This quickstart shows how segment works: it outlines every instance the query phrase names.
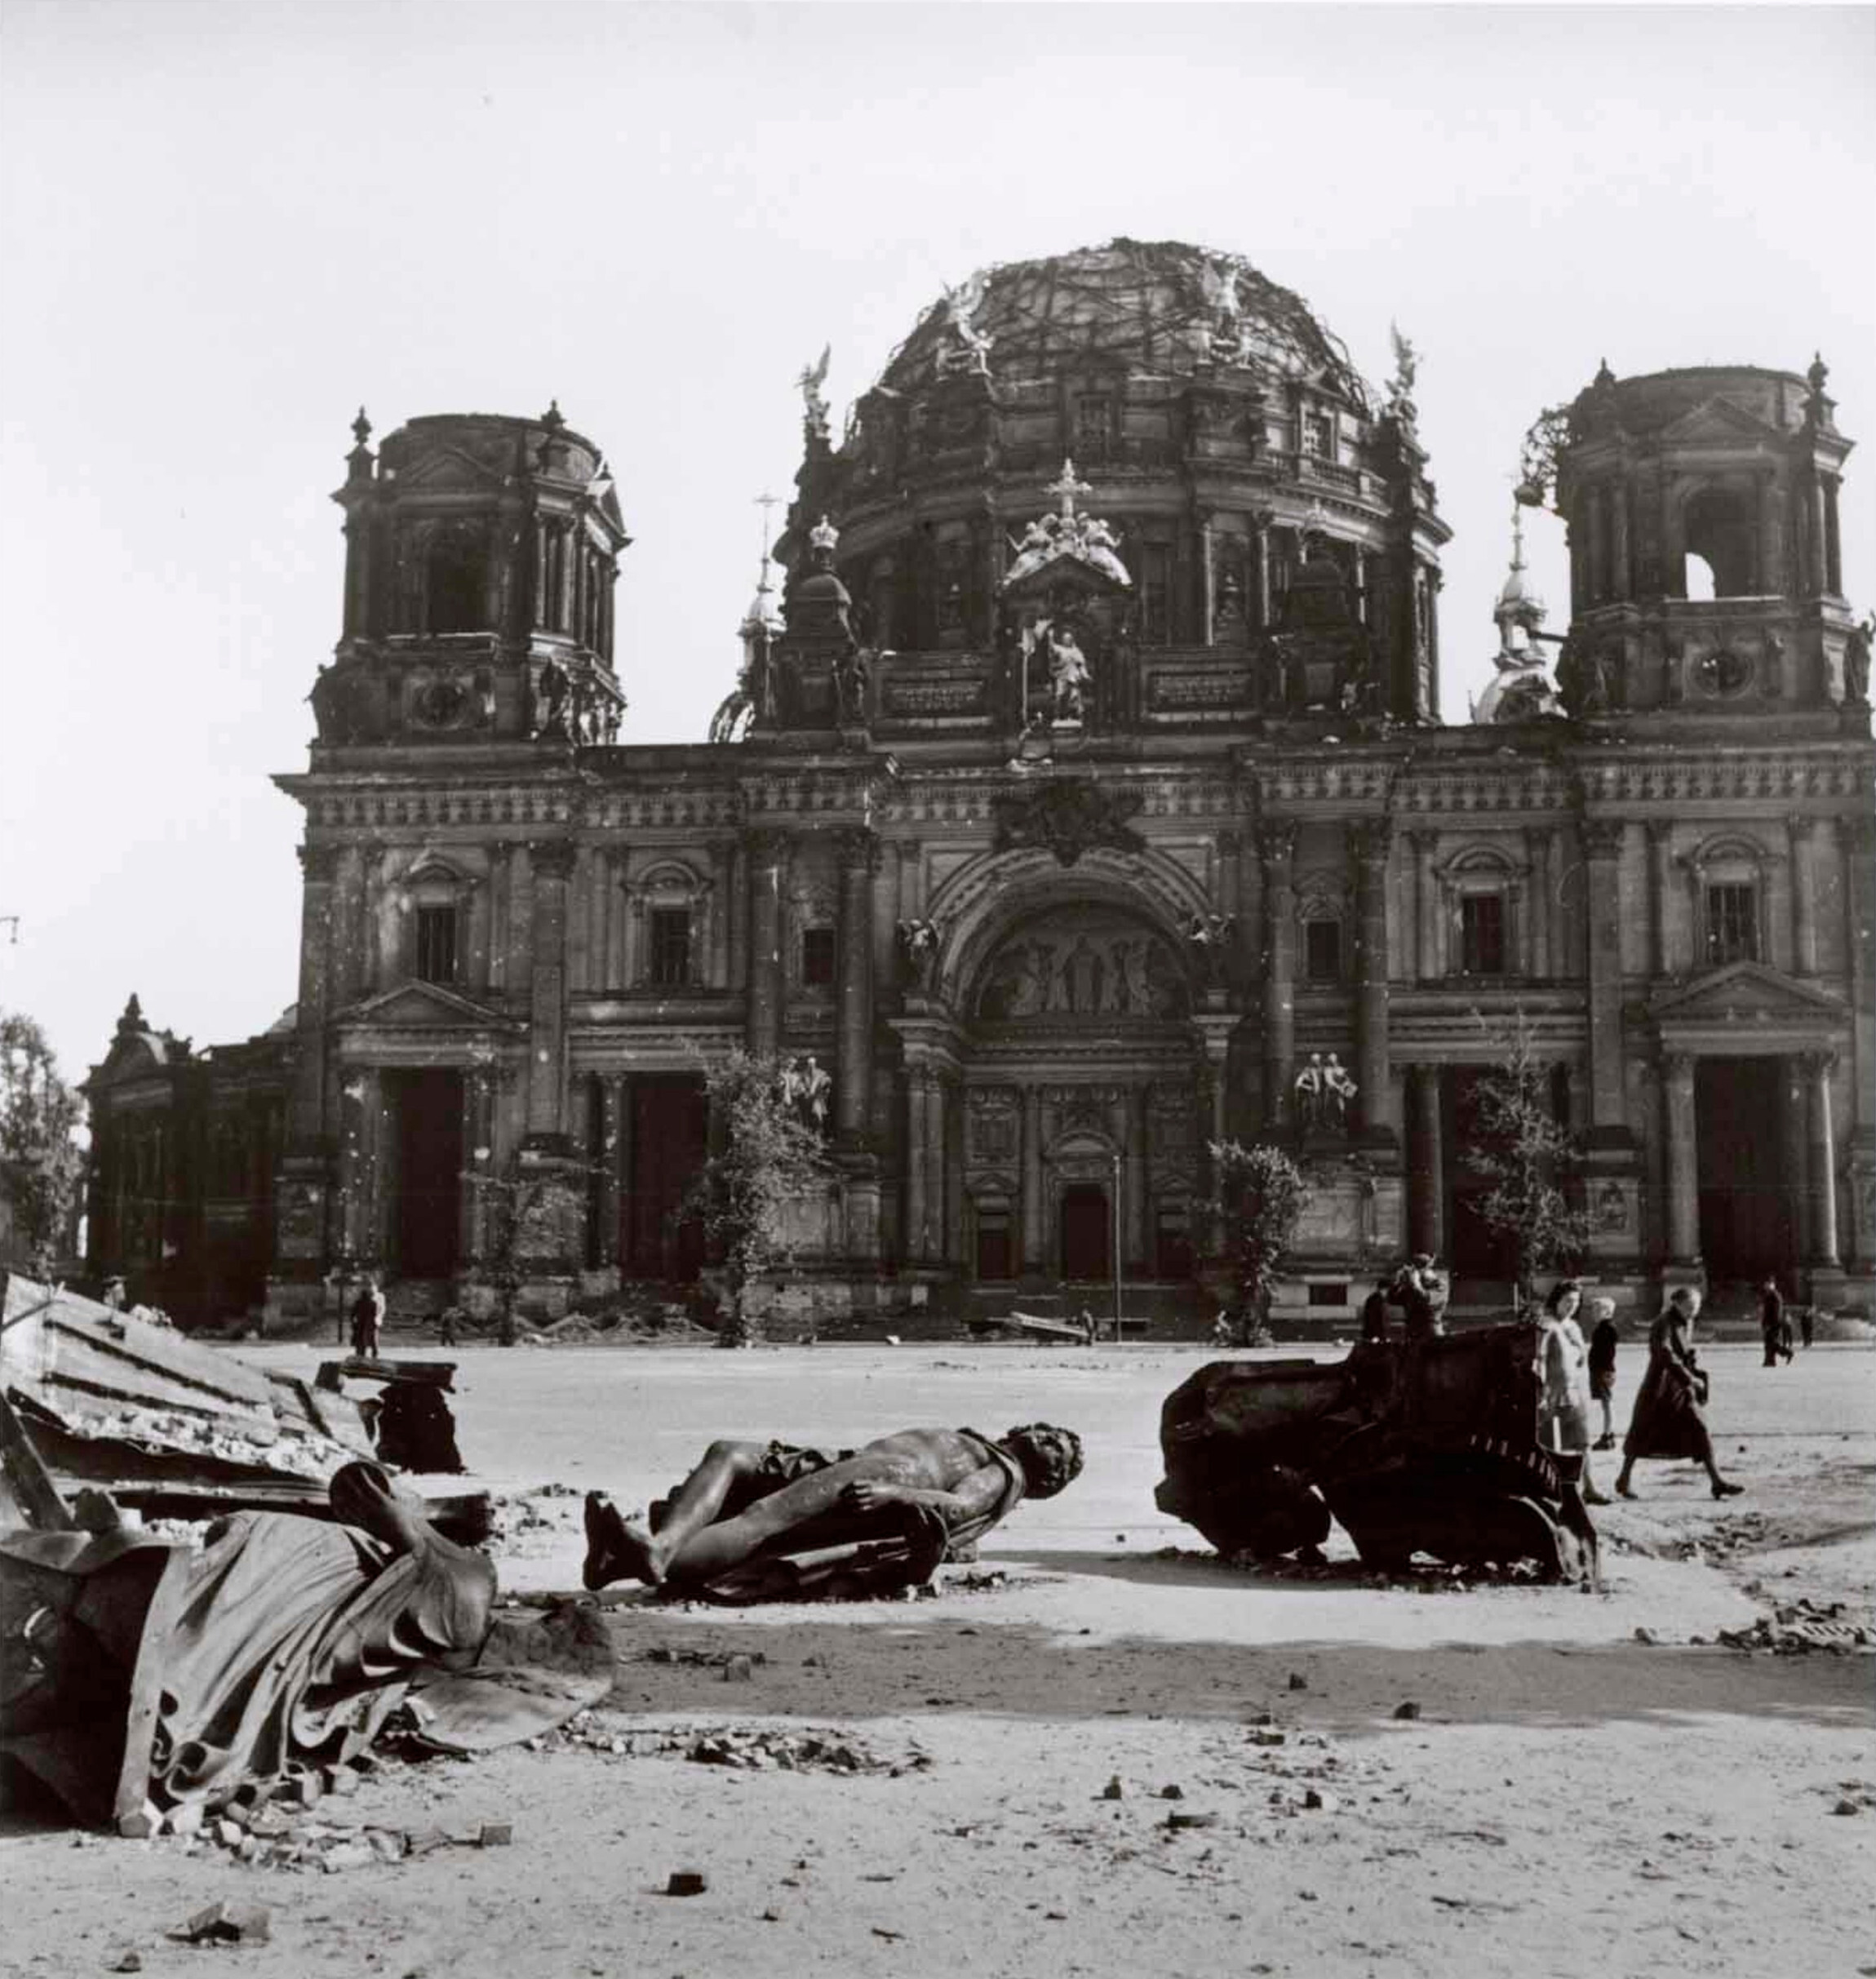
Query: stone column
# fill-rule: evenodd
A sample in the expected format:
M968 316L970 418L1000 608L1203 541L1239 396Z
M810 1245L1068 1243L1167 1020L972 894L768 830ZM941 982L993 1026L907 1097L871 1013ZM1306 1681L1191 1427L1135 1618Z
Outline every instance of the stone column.
M530 849L534 884L530 956L530 1018L527 1118L530 1134L563 1134L565 1129L566 980L567 892L576 850L570 841L553 841L537 843Z
M1810 596L1822 597L1829 591L1827 535L1823 477L1814 468L1807 477L1805 490L1807 529L1806 567Z
M1784 1095L1781 1138L1781 1173L1784 1180L1784 1209L1789 1231L1790 1256L1801 1260L1809 1249L1812 1223L1808 1170L1808 1107L1803 1057L1794 1054L1778 1061Z
M1252 515L1251 555L1253 580L1253 601L1255 628L1262 632L1270 629L1271 610L1269 531L1274 517L1271 510L1253 511Z
M1291 1083L1294 1052L1294 981L1296 926L1293 889L1293 864L1296 832L1293 823L1277 822L1260 827L1258 841L1263 870L1265 915L1264 1049L1266 1125L1273 1131L1287 1128L1291 1118Z
M1532 872L1530 915L1531 974L1542 982L1559 973L1554 959L1552 944L1552 921L1554 884L1553 876L1554 834L1549 827L1536 827L1528 834Z
M867 1139L871 1112L872 1001L872 875L877 842L871 831L853 830L839 834L839 940L835 1123L838 1145L849 1150L858 1148Z
M1415 1063L1407 1067L1408 1112L1408 1218L1411 1249L1443 1258L1446 1248L1445 1187L1440 1067L1430 1063Z
M1361 1127L1368 1138L1390 1134L1396 1125L1386 1113L1391 1093L1389 1061L1390 1042L1389 973L1386 940L1386 901L1390 824L1386 819L1375 819L1350 828L1350 854L1356 867L1358 915L1356 966L1359 1106Z
M1626 481L1617 481L1612 491L1612 576L1613 597L1623 601L1631 597L1633 591L1630 542L1630 495Z
M1620 933L1622 914L1620 876L1624 825L1618 820L1594 819L1585 821L1583 833L1588 868L1586 897L1592 1129L1620 1129L1626 1126L1622 1053L1622 993Z
M1818 935L1816 914L1816 864L1814 850L1816 819L1795 813L1786 819L1790 855L1794 974L1813 978L1818 974Z
M1785 563L1783 544L1783 498L1772 474L1758 477L1758 589L1761 595L1774 595L1785 589Z
M1651 928L1652 938L1652 972L1657 979L1665 978L1672 973L1672 943L1668 924L1673 885L1671 842L1674 827L1670 820L1651 819L1646 826L1651 858Z
M739 839L732 842L729 853L728 940L725 983L731 990L747 987L748 978L749 924L750 894L749 860L747 845Z
M1151 1240L1146 1199L1148 1112L1149 1087L1140 1085L1129 1088L1124 1107L1125 1155L1124 1170L1125 1224L1124 1237L1129 1267L1151 1276L1155 1271L1149 1250Z
M1416 925L1417 978L1423 984L1436 981L1439 976L1438 882L1434 866L1438 834L1429 829L1408 833L1414 859L1416 876L1414 897Z
M1814 1267L1834 1271L1840 1266L1838 1231L1835 1148L1832 1116L1831 1082L1838 1059L1834 1051L1807 1051L1802 1060L1807 1102L1807 1161L1812 1202L1808 1263Z
M783 1002L782 908L789 851L787 836L779 831L761 830L748 833L749 942L747 1029L749 1050L753 1056L773 1056L779 1045Z
M907 1120L905 1147L903 1252L908 1262L920 1263L927 1260L929 1233L928 1174L931 1072L922 1063L908 1066L906 1074Z
M597 1169L596 1253L597 1263L602 1269L619 1262L619 1229L622 1186L622 1156L625 1124L626 1076L620 1074L601 1074L597 1080L599 1116L597 1153Z
M1665 1056L1662 1063L1667 1239L1671 1266L1690 1269L1699 1263L1698 1182L1694 1058L1676 1052Z
M1022 1267L1026 1272L1042 1271L1046 1257L1041 1143L1041 1088L1034 1085L1023 1090L1022 1156Z
M331 950L335 885L338 862L337 848L329 845L303 845L298 849L303 871L303 894L294 1075L288 1139L290 1144L316 1145L325 1131L324 1111L327 1023L333 970Z
M1838 506L1839 478L1834 475L1824 478L1824 491L1825 589L1832 598L1843 597L1841 543Z
M1608 576L1604 531L1605 504L1604 490L1599 486L1591 486L1586 492L1586 511L1587 530L1587 579L1590 604L1600 602L1608 593Z
M949 1225L950 1179L947 1169L948 1080L942 1069L934 1066L927 1073L928 1092L925 1110L926 1142L925 1166L925 1233L924 1255L935 1266L947 1262L947 1240Z
M1851 1127L1854 1147L1866 1156L1876 1138L1876 819L1865 814L1838 818L1838 825L1845 922L1844 935L1850 991L1852 1035Z

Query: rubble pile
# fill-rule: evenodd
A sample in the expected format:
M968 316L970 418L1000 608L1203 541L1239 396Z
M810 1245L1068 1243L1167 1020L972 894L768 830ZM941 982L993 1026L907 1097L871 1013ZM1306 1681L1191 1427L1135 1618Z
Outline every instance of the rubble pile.
M900 1754L887 1755L852 1733L823 1728L783 1728L743 1724L707 1727L667 1726L615 1731L592 1712L581 1712L559 1730L527 1742L531 1751L583 1750L614 1757L671 1758L732 1769L815 1772L845 1776L875 1775L894 1777L930 1768L930 1755L913 1741Z
M1770 1616L1762 1615L1748 1628L1719 1631L1716 1640L1727 1647L1747 1650L1766 1650L1784 1656L1820 1652L1841 1653L1871 1647L1875 1640L1869 1628L1847 1618L1843 1602L1818 1603L1803 1599L1797 1603L1776 1608Z

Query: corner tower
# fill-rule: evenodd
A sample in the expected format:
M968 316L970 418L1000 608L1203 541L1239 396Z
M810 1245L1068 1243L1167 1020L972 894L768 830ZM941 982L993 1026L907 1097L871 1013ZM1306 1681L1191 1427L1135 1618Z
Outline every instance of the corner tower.
M1533 433L1538 454L1554 455L1556 506L1568 522L1571 570L1572 634L1558 673L1566 705L1577 716L1658 716L1727 724L1842 709L1860 702L1860 688L1847 671L1854 626L1843 591L1838 502L1843 467L1852 445L1837 429L1821 359L1805 375L1746 366L1699 367L1617 379L1606 364L1569 407L1546 415ZM1545 471L1539 459L1523 493L1538 493Z

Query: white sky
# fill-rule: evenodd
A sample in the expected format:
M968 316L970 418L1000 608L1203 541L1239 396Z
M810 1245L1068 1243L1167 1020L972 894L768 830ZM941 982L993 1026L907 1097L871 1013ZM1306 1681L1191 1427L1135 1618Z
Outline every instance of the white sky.
M0 713L0 914L20 916L16 947L0 925L0 1003L45 1023L69 1077L101 1057L125 996L199 1045L251 1036L294 996L299 812L267 779L305 765L308 688L336 636L343 543L331 504L361 400L379 431L426 412L563 410L610 453L630 532L617 614L628 740L697 740L736 670L735 628L753 585L763 489L787 494L800 455L796 372L831 339L836 426L941 285L978 266L1133 234L1234 249L1308 299L1375 383L1387 375L1390 316L1419 345L1421 424L1452 542L1441 611L1448 721L1487 678L1519 436L1541 407L1572 397L1605 354L1618 374L1729 361L1801 369L1822 348L1845 432L1876 441L1876 10L1045 6L740 7L153 0L0 0L0 521L7 636ZM1847 583L1868 606L1876 464L1856 457L1844 502ZM1561 525L1536 528L1531 559L1562 629Z

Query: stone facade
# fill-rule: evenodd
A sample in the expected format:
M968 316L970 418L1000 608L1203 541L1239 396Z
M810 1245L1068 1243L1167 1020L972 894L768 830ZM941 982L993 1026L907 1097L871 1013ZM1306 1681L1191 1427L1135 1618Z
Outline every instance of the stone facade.
M735 1045L827 1072L836 1187L803 1210L797 1304L850 1315L1058 1290L1097 1305L1118 1260L1138 1304L1209 1318L1203 1260L1212 1141L1272 1135L1295 1143L1316 1179L1292 1297L1338 1317L1403 1247L1434 1251L1477 1284L1502 1269L1470 1205L1468 1088L1500 1022L1522 1012L1554 1066L1555 1102L1587 1140L1594 1274L1632 1293L1664 1277L1783 1273L1827 1301L1876 1276L1876 867L1866 647L1842 595L1836 490L1845 453L1821 374L1705 370L1594 383L1534 432L1532 499L1555 490L1572 545L1572 621L1554 692L1510 696L1476 725L1439 724L1438 514L1416 427L1411 349L1376 395L1299 300L1229 257L1124 242L979 277L921 319L836 446L810 372L804 461L778 555L791 573L779 613L763 592L743 623L743 670L706 744L621 744L610 590L626 538L600 453L558 419L424 418L350 457L344 635L313 696L319 731L308 770L277 780L305 809L301 973L290 1032L243 1049L280 1103L267 1151L269 1298L304 1311L363 1262L436 1289L512 1267L541 1307L700 1262L681 1198L707 1142L699 1065ZM113 1154L167 1072L137 1031L94 1074L101 1203L124 1200ZM100 1268L134 1264L125 1222L93 1213ZM218 1060L201 1071L211 1117L236 1075ZM1711 567L1714 597L1687 597L1690 557Z

